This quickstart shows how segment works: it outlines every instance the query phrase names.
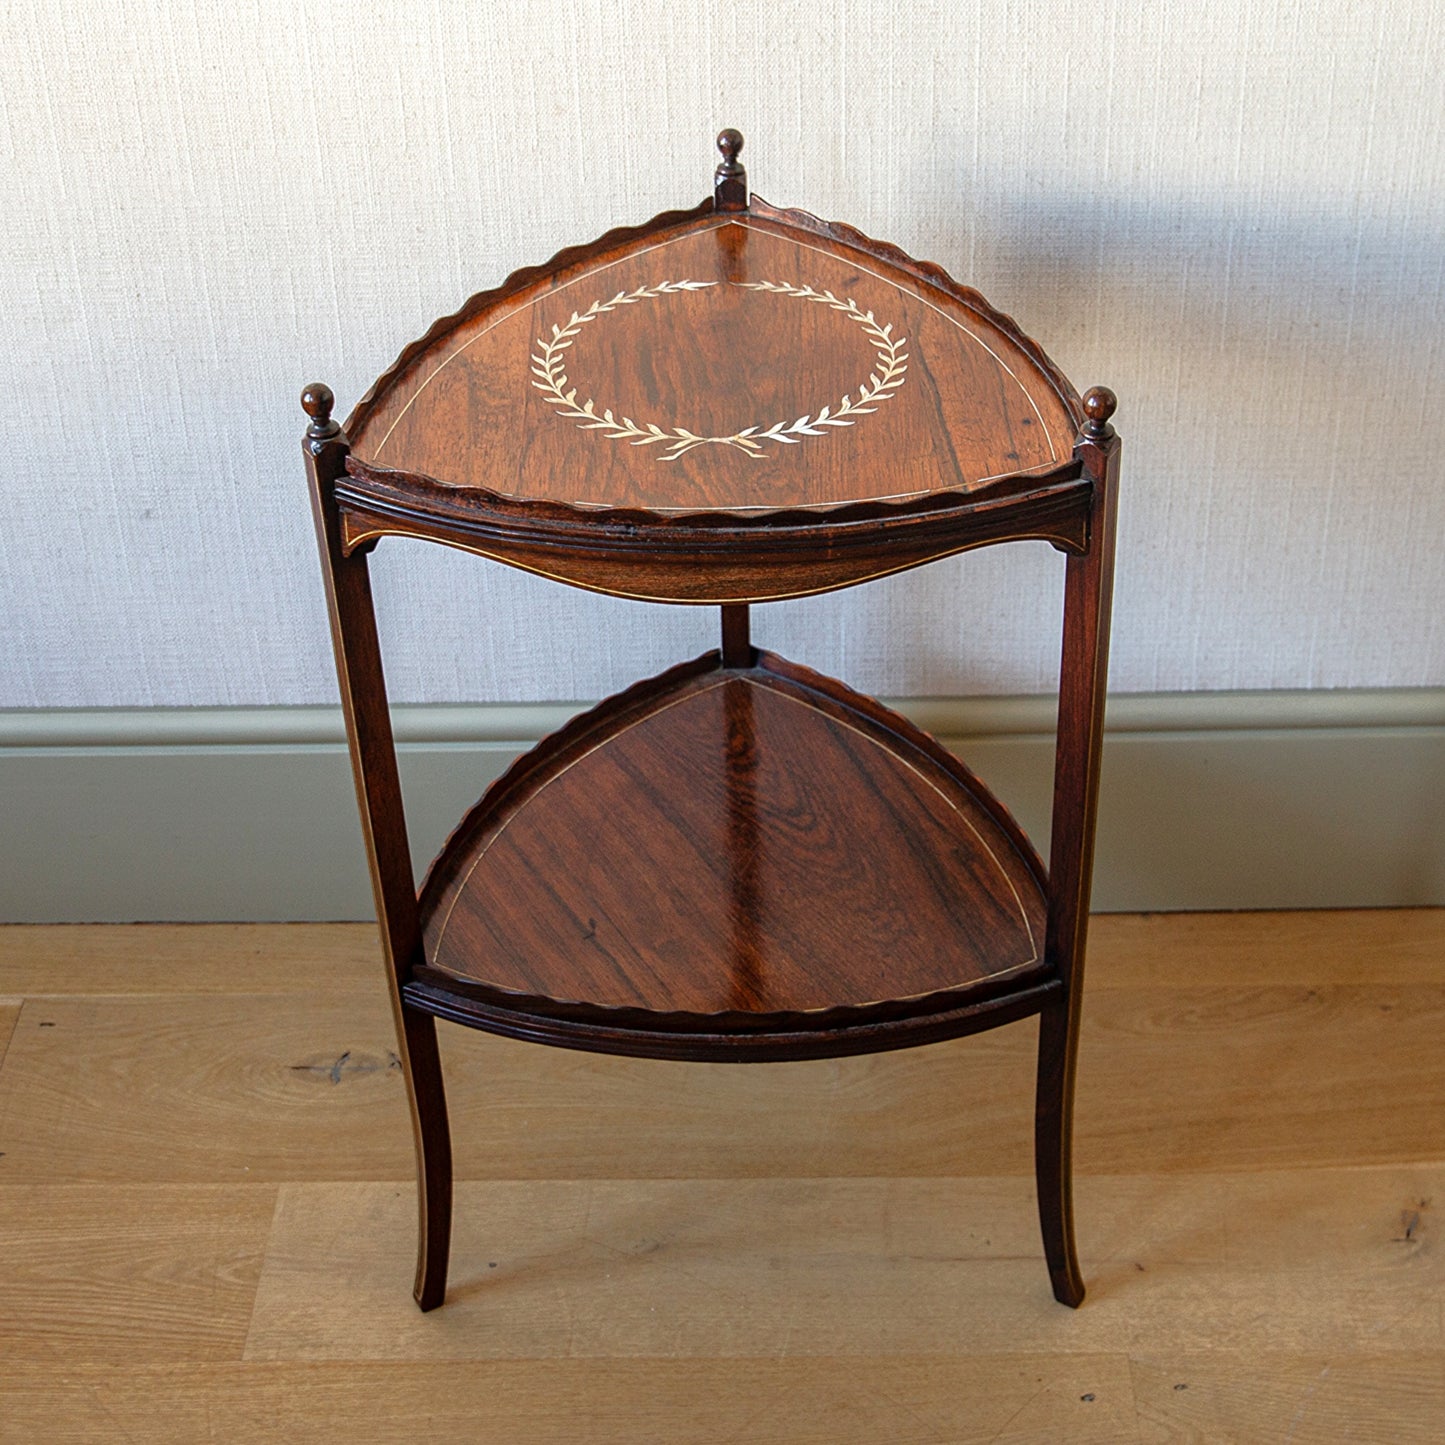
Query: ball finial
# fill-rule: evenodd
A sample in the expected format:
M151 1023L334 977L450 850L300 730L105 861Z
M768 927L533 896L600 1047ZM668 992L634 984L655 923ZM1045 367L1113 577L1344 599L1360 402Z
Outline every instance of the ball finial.
M1083 408L1086 418L1084 434L1092 440L1101 440L1111 435L1113 430L1109 423L1117 407L1117 397L1108 387L1098 386L1088 389L1083 398Z
M714 172L714 204L717 211L742 211L748 208L748 193L746 171L738 157L744 145L744 138L738 130L728 127L718 133L716 144L723 157Z
M332 391L326 384L317 382L307 385L303 390L301 396L301 404L304 411L314 422L324 423L330 419L335 399Z
M332 391L326 384L317 382L307 385L301 393L301 406L310 419L306 435L311 442L318 443L340 435L340 425L331 418L335 399Z

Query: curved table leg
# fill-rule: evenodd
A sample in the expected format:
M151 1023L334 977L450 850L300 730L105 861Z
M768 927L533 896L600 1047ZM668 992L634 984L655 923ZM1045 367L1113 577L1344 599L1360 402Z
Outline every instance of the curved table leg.
M426 1312L442 1304L446 1293L452 1214L452 1157L444 1087L433 1016L404 1007L407 1079L413 1117L418 1168L419 1235L414 1295L420 1308Z
M1035 1121L1035 1154L1038 1206L1044 1247L1053 1291L1059 1302L1077 1308L1084 1298L1085 1288L1078 1264L1073 1219L1071 1150L1076 1041L1076 1032L1071 1026L1067 999L1046 1005L1040 1015L1039 1049Z

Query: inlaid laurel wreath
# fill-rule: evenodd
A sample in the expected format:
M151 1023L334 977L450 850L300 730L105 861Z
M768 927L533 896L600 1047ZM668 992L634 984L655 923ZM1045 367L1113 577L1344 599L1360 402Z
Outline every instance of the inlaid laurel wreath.
M769 281L734 283L748 289L822 304L843 313L862 328L876 349L875 368L855 394L845 394L837 405L826 405L815 415L805 414L791 423L778 422L769 426L753 425L727 436L704 436L677 425L667 429L651 422L640 424L607 408L599 410L591 397L579 403L577 388L571 385L565 371L565 353L586 325L617 308L667 295L703 290L721 283L683 280L661 282L594 303L583 313L574 312L565 326L553 325L550 340L539 338L532 359L533 384L563 418L572 419L583 429L601 431L609 437L636 446L662 445L661 460L673 461L698 446L716 444L733 447L752 457L765 457L764 442L798 445L804 437L826 436L825 428L850 427L857 417L875 412L879 404L890 399L907 377L906 337L893 338L891 324L879 326L872 311L864 311L854 300L838 298L832 291Z

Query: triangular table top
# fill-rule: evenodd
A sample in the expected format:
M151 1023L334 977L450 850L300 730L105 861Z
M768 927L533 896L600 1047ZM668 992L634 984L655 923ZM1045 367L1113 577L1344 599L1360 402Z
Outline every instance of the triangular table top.
M516 500L674 515L723 511L743 515L863 503L900 504L942 493L976 493L1013 476L1046 476L1068 466L1083 414L1069 384L1011 321L937 270L845 228L753 198L745 212L677 212L563 255L474 299L408 350L348 421L354 473L405 475Z

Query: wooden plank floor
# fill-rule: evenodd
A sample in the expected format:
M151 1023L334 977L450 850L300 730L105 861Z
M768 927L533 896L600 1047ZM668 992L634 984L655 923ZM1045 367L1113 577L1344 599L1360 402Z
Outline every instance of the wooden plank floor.
M1405 912L1108 917L1095 920L1080 1074L1077 1147L1080 1245L1090 1297L1077 1313L1052 1302L1037 1238L1028 1136L1034 1023L901 1054L745 1069L614 1059L533 1047L443 1026L460 1178L449 1303L425 1318L409 1302L414 1220L409 1129L373 932L356 926L0 928L0 1441L284 1441L330 1435L372 1441L625 1442L1306 1441L1445 1440L1445 1252L1437 1246L1445 1177L1445 911Z

